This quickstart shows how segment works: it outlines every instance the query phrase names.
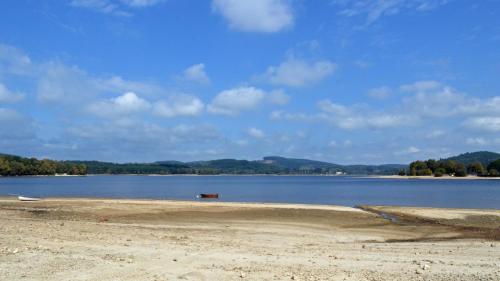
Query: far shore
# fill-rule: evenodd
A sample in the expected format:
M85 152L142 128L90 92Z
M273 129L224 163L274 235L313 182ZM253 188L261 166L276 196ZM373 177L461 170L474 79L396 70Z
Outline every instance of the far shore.
M482 177L470 175L465 177L444 176L440 177L428 176L409 176L389 175L370 175L364 177L368 178L372 178L389 179L413 179L434 180L500 180L500 177Z

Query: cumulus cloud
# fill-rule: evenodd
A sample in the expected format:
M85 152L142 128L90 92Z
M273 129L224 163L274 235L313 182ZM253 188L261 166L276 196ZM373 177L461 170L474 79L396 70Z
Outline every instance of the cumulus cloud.
M88 152L82 159L92 159L96 157L101 160L118 161L130 161L130 156L133 159L141 159L144 161L157 161L162 159L168 159L179 156L192 158L199 160L201 156L206 157L206 153L208 149L215 149L221 138L220 134L215 127L205 124L181 124L170 126L163 126L156 124L135 120L124 122L112 120L96 124L89 124L73 126L67 129L67 138L71 139L79 145L81 150ZM195 143L196 151L192 150Z
M139 97L133 92L127 92L120 96L103 101L96 102L92 104L88 107L88 111L96 115L105 116L109 116L129 114L143 111L149 109L151 106L149 102Z
M240 87L227 90L221 92L213 99L211 103L208 107L208 111L213 114L236 115L243 111L251 110L255 108L262 103L265 96L265 92L263 90L252 87Z
M201 63L200 64L196 64L189 67L185 70L184 71L184 77L187 81L188 80L203 84L207 84L211 82L208 76L205 71L205 65Z
M472 129L476 130L480 130L494 132L500 132L500 116L482 116L480 117L476 117L468 118L464 123L465 126Z
M294 21L294 17L289 0L253 0L249 1L241 0L212 0L212 7L213 11L222 15L228 22L232 29L250 32L263 32L268 33L277 32L292 26Z
M195 116L201 114L203 111L205 106L203 102L199 99L195 97L186 95L179 95L171 97L168 101L159 101L155 103L153 111L156 115L164 117L187 116Z
M130 91L143 94L144 95L152 96L156 95L163 94L164 90L160 87L152 83L136 81L127 80L117 75L113 75L109 77L88 77L87 80L91 80L96 87L98 91L112 92L116 93L120 93Z
M21 100L24 98L24 94L15 92L13 92L7 88L4 84L0 83L0 103L3 102L16 102Z
M379 112L367 107L355 105L349 106L335 103L329 100L322 100L317 103L318 108L324 113L318 115L319 118L325 120L338 127L344 129L353 129L366 128L379 129L399 127L415 121L413 117L405 114L389 113L383 111Z
M485 139L481 137L471 137L466 139L466 144L476 146L483 146L488 144L488 141Z
M317 107L320 112L313 113L273 111L269 119L276 120L302 121L313 122L326 122L338 128L349 130L362 129L374 129L418 127L422 124L435 124L440 127L446 120L447 127L489 132L500 132L500 95L488 98L478 98L460 92L445 84L435 81L416 81L416 82L400 86L399 89L407 93L400 101L400 103L388 108L378 108L365 104L347 105L333 102L328 99L317 101ZM447 134L438 127L431 132L423 134L426 139L441 138Z
M253 127L247 129L247 134L251 137L258 139L262 139L266 137L265 133L261 130Z
M400 155L415 154L420 152L422 151L418 148L414 146L411 146L407 148L400 151L397 151L393 154Z
M282 111L274 111L271 115L271 119L278 120L315 121L322 122L326 122L336 127L343 129L350 130L366 128L373 129L382 129L399 127L414 123L416 122L416 118L413 116L405 114L391 113L387 113L383 111L376 111L368 107L360 105L354 105L348 106L332 102L331 100L326 99L318 101L317 106L319 110L319 113L312 114L296 113L286 113Z
M270 66L262 76L262 78L272 84L279 85L283 85L291 87L300 87L310 85L318 82L333 74L337 68L336 64L327 60L311 61L290 57L278 66Z
M39 101L46 102L55 102L59 103L74 102L80 102L80 101L97 95L97 89L93 79L88 76L86 72L76 67L69 67L61 63L55 62L48 62L39 66L40 71L38 75L37 96Z

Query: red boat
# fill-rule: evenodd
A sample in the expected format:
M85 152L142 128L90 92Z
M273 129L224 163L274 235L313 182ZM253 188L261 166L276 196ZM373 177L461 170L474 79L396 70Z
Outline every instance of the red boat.
M217 199L219 198L219 194L217 193L209 194L201 193L203 194L199 194L198 197L200 198L213 199Z

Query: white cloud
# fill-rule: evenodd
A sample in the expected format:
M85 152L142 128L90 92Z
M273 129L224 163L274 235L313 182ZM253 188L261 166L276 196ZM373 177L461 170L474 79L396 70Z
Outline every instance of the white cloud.
M344 129L351 129L366 128L381 129L401 126L411 121L411 117L398 114L393 114L382 112L375 112L371 109L356 105L352 106L347 106L334 103L329 100L323 100L318 102L318 108L324 113L318 115L319 118L325 120L338 127Z
M267 98L269 102L274 104L283 105L288 103L290 99L290 96L284 93L285 92L281 90L277 90L269 93Z
M414 146L411 146L407 148L399 151L395 151L394 154L397 155L405 155L416 154L422 151L418 148Z
M109 14L119 16L131 16L131 13L125 11L121 8L119 4L114 1L108 0L72 0L71 5L75 7L90 9L104 14Z
M322 100L317 103L317 105L320 110L325 112L330 113L337 115L343 115L343 116L351 114L351 110L346 107L346 106L334 103L329 100Z
M266 137L265 133L261 130L253 127L247 129L247 134L252 137L258 139L262 139Z
M140 93L144 95L156 95L163 94L164 90L160 87L152 83L126 80L119 76L114 75L110 77L88 78L95 84L99 91L107 91L117 93L121 93L129 91Z
M239 114L241 111L245 111L253 109L257 107L263 100L265 95L265 91L252 87L241 87L227 90L221 92L213 99L211 103L208 107L208 111L214 114L235 115Z
M30 57L18 49L8 45L0 44L0 77L3 72L5 72L20 75L24 75L29 74L32 70L32 66Z
M367 106L359 105L345 106L347 105L338 104L326 99L318 102L317 106L320 112L315 114L293 113L286 113L282 111L276 111L272 112L270 118L276 120L316 121L326 122L336 127L343 129L350 130L366 128L373 129L380 129L400 127L416 123L417 117L405 114L387 113L384 111L375 111Z
M405 10L426 11L431 10L446 4L452 0L375 0L334 0L333 4L343 8L338 14L349 17L358 16L366 16L366 24L371 24L384 16L388 16L395 15Z
M418 81L411 84L408 84L400 86L400 90L406 92L426 92L443 88L443 86L440 82L431 80L426 80L422 81Z
M473 138L467 138L466 140L466 144L470 145L479 146L483 146L488 144L488 141L481 137L477 137Z
M494 116L485 116L481 117L475 117L467 119L464 123L465 126L469 128L477 130L481 130L495 132L500 132L500 117Z
M0 102L16 102L21 100L24 98L24 94L20 93L13 92L7 88L4 84L0 83Z
M446 133L442 130L434 130L429 133L428 133L426 137L430 139L440 138L441 137L445 135Z
M186 95L180 95L171 97L168 101L160 101L155 103L153 111L157 115L164 117L187 116L195 116L201 114L203 111L205 106L203 102L199 99L195 97Z
M377 88L371 89L370 89L368 93L369 96L376 99L383 99L388 98L391 94L391 89L388 87L385 86Z
M187 68L184 72L184 77L187 81L188 80L203 84L207 84L211 82L208 76L205 71L205 65L203 64L196 64Z
M95 83L92 78L87 75L84 71L76 67L69 67L60 63L54 62L49 62L39 66L37 93L38 100L45 102L54 102L58 103L75 102L80 102L89 98L97 95L97 88Z
M294 19L292 9L288 0L253 0L249 1L241 0L212 0L212 7L213 11L219 13L228 21L231 28L238 30L250 32L263 32L268 33L277 32L290 27L293 25Z
M127 92L120 96L103 101L100 101L92 104L88 107L88 111L96 115L104 116L123 115L144 111L150 108L151 106L149 102L139 97L133 92Z
M0 120L3 121L7 121L16 120L21 118L21 115L16 111L12 109L4 108L0 108Z
M166 0L71 0L70 5L74 7L90 9L100 13L113 15L118 16L123 16L127 17L133 14L126 9L129 8L141 8L150 7L161 3Z
M334 73L337 68L336 64L330 61L326 60L315 61L311 62L306 60L290 57L278 66L270 66L267 70L265 74L261 75L265 80L272 84L279 85L283 85L293 87L301 87L316 83L324 79Z
M338 143L334 140L333 140L329 142L328 146L331 147L337 147L338 145Z

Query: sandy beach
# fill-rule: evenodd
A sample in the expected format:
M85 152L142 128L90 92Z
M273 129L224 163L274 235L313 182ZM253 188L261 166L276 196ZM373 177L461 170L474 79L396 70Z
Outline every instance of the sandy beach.
M21 202L3 197L0 201L0 280L264 280L500 280L500 210L477 210L364 206L364 210L338 206L185 202L177 201L75 199L49 199L38 202Z
M409 176L389 175L376 175L372 176L368 176L368 178L372 178L391 179L413 179L434 180L500 180L500 177L482 177L471 175L469 175L465 177L457 177L453 176L445 175L441 177L429 176Z

